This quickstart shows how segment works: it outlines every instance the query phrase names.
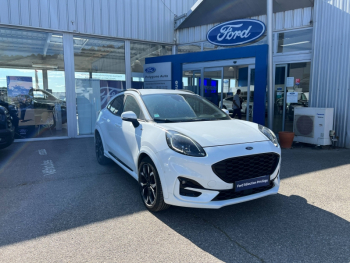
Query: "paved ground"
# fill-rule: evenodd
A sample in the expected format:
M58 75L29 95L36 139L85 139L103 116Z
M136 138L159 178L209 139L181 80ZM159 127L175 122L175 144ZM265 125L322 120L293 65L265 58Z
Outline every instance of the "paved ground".
M95 160L92 138L80 139L18 143L0 152L0 262L185 262L350 262L350 150L316 150L305 148L283 151L282 184L280 194L218 210L204 210L175 207L161 213L153 214L146 211L139 197L137 183L116 165L99 166Z

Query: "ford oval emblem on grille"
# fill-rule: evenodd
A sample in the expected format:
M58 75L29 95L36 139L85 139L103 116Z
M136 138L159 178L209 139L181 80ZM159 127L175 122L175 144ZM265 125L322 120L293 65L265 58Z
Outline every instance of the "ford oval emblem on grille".
M247 150L252 150L254 148L252 147L246 147Z

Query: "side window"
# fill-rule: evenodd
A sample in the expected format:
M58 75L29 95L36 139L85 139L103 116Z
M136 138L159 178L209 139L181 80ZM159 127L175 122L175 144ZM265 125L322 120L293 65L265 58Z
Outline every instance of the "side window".
M47 99L47 95L40 91L35 91L33 92L34 98L39 99Z
M124 95L119 95L121 96L116 97L107 107L108 110L112 113L118 116L121 116L121 114L123 111L123 105Z
M142 112L137 102L134 97L129 95L130 96L127 96L124 104L124 108L123 112L131 111L135 113L138 119L144 119L143 113Z

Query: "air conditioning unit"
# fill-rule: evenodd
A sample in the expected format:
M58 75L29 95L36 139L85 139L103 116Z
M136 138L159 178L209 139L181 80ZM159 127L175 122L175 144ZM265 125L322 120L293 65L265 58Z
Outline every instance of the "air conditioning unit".
M293 129L295 134L294 141L318 145L332 145L331 139L329 135L330 130L333 130L333 118L334 108L320 108L298 107L294 107L294 120Z

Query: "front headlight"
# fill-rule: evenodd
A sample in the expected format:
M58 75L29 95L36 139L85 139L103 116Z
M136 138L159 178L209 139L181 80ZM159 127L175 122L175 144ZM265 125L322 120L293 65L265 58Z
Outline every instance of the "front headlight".
M258 127L261 132L262 132L277 148L279 144L278 143L277 137L275 135L271 130L264 126L259 124Z
M170 130L166 132L166 140L169 147L170 148L175 151L182 154L190 156L198 157L202 157L206 156L206 154L204 150L201 145L200 145L194 140L185 135L175 131Z

